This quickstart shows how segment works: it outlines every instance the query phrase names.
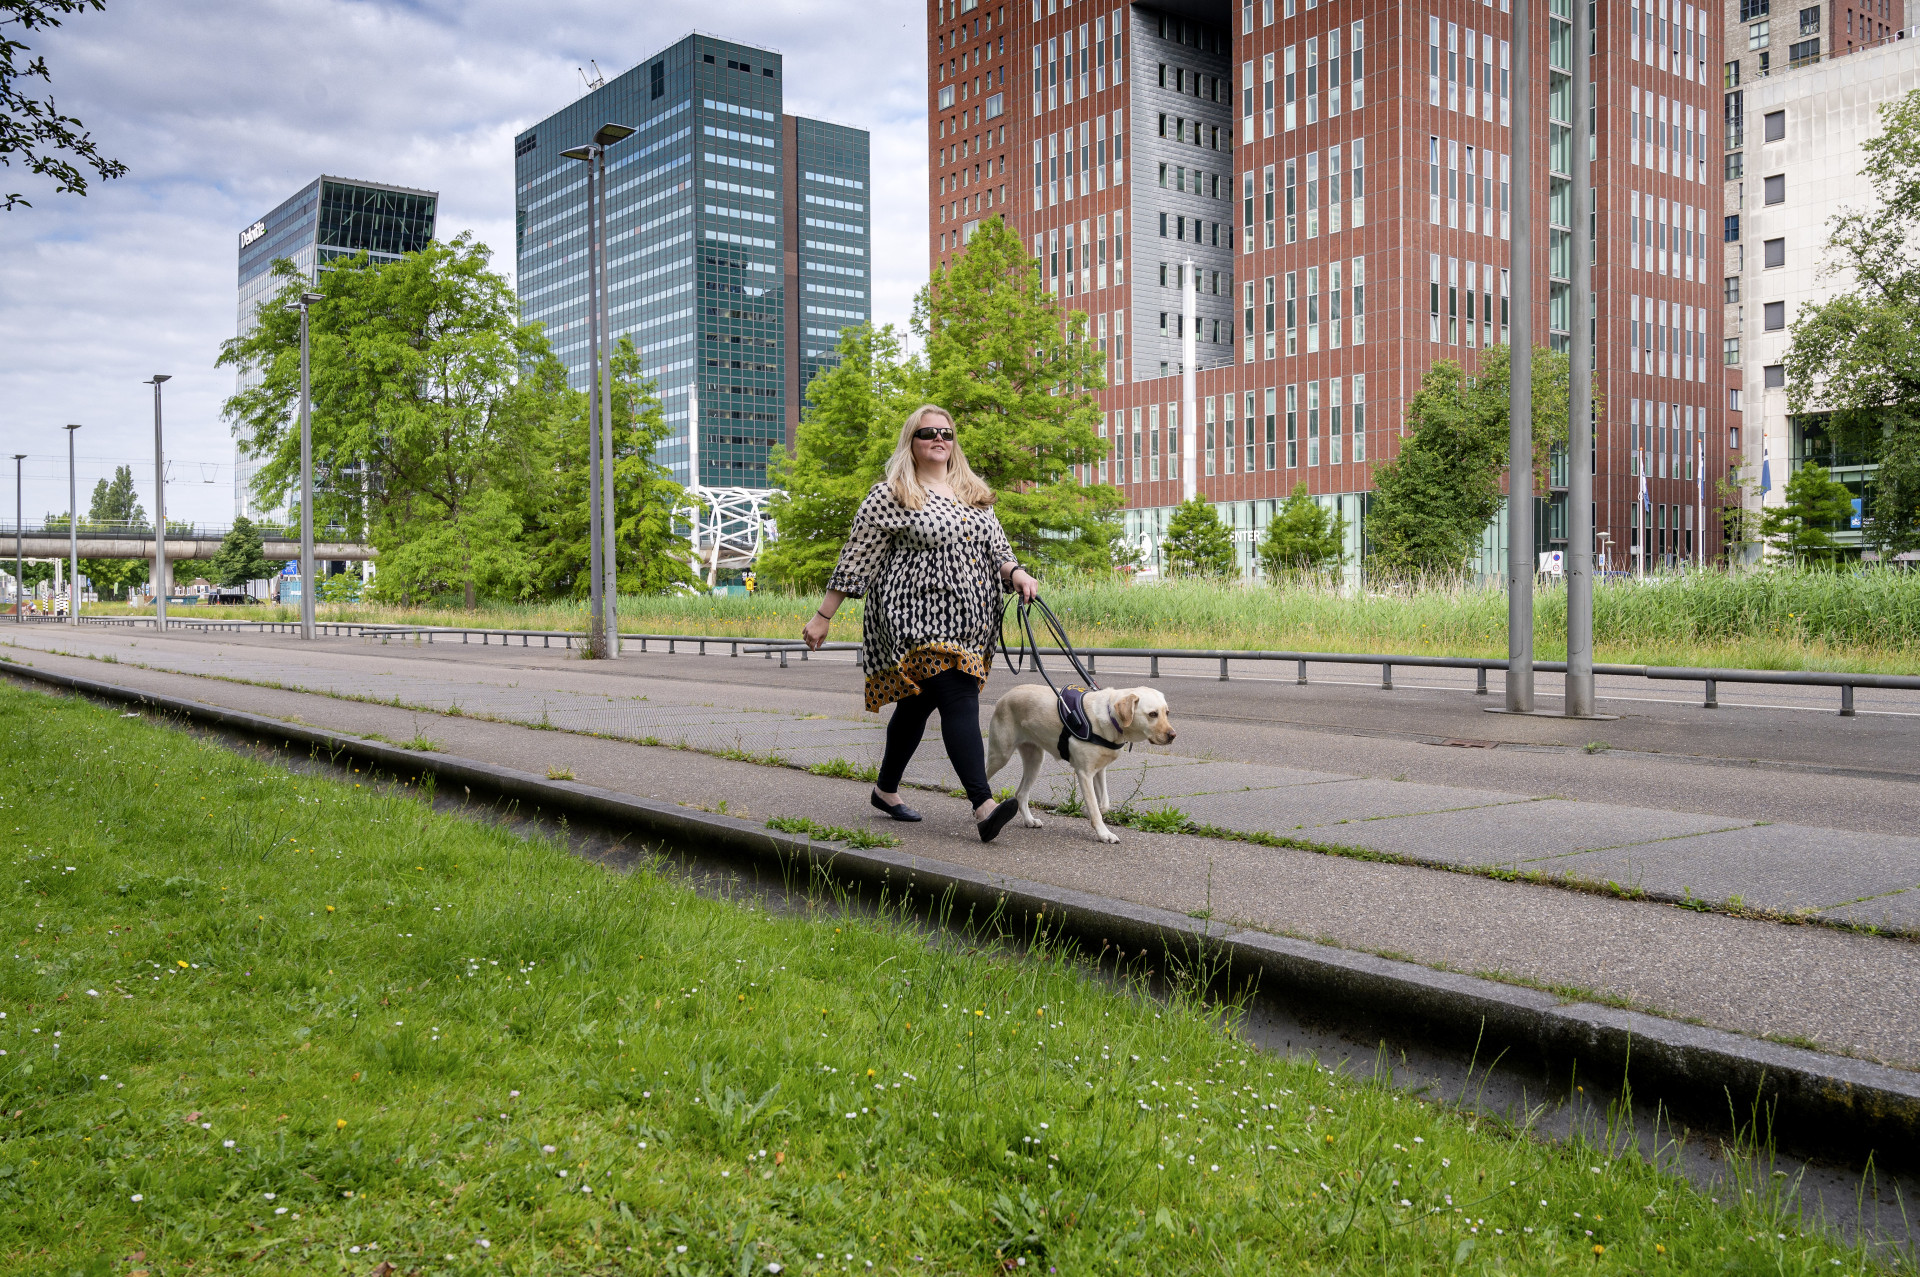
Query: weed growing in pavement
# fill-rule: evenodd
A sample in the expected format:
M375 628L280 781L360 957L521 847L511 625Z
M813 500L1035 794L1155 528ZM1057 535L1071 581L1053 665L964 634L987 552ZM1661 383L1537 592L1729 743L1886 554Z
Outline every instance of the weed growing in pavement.
M872 782L877 782L878 770L877 765L867 764L856 764L842 757L836 757L825 761L808 766L806 770L815 775Z
M557 766L549 766L546 772L547 779L555 780L573 781L577 779L576 775L569 769Z
M897 847L902 841L896 836L863 829L826 825L804 817L786 816L770 818L766 823L768 827L783 832L803 835L819 841L843 841L858 849Z
M1590 755L1596 754L1608 751L1611 747L1607 742L1601 741L1593 741L1588 743L1584 747L1584 752Z
M0 968L0 1104L9 1115L0 1248L12 1268L59 1272L137 1250L149 1270L225 1274L313 1267L670 1272L1006 1272L1547 1271L1586 1265L1684 1272L1861 1272L1872 1258L1811 1230L1763 1155L1737 1150L1725 1207L1643 1161L1615 1123L1549 1145L1471 1112L1248 1046L1200 992L1210 975L1204 952L1176 965L1167 997L1149 996L1150 971L1126 964L1088 980L1093 959L1041 932L1012 938L981 920L964 947L933 945L896 897L858 914L821 888L784 916L695 894L651 868L613 874L549 841L435 812L417 789L298 776L110 709L0 686L0 794L86 787L86 820L60 803L12 804L14 878L0 890L19 952ZM223 820L280 833L233 848L207 833Z
M440 742L417 732L413 737L398 743L399 748L422 752L439 752L442 748Z

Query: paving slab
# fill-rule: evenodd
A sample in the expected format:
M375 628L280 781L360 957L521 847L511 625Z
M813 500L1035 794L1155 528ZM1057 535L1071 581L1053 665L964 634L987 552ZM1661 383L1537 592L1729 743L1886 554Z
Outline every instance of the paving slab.
M1630 845L1552 860L1549 871L1588 881L1611 882L1671 895L1687 893L1717 903L1738 895L1747 906L1790 912L1839 906L1920 884L1920 839L1777 824Z
M1851 925L1872 927L1911 935L1920 934L1920 886L1867 900L1820 911L1816 916L1822 919Z
M1244 832L1261 831L1284 834L1306 829L1337 827L1340 832L1326 840L1343 844L1363 845L1354 830L1391 818L1410 818L1417 813L1436 813L1464 807L1477 810L1509 804L1531 805L1535 800L1522 794L1370 779L1348 779L1321 783L1206 795L1163 802L1158 806L1177 806L1198 822ZM1115 785L1109 791L1116 804L1124 800L1127 790Z
M1718 817L1554 799L1415 815L1393 820L1374 820L1343 827L1339 841L1353 846L1435 862L1477 867L1542 869L1551 872L1557 857L1579 852L1721 830L1751 824Z

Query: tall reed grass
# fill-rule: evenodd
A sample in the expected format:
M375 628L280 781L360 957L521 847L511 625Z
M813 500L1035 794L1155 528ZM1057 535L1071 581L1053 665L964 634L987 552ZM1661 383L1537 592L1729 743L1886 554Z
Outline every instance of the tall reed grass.
M1602 582L1595 591L1595 657L1604 662L1920 672L1920 574L1887 570L1821 571L1779 570L1735 575L1715 573ZM1497 589L1457 583L1424 583L1353 593L1311 583L1275 587L1180 580L1153 585L1071 578L1045 583L1044 596L1082 646L1339 651L1498 657L1506 651L1506 595ZM745 597L622 597L619 608L623 631L795 639L819 600L764 592ZM393 607L360 604L322 607L327 619L583 631L587 619L584 605L554 604L488 604L474 613L455 606ZM1536 653L1546 660L1565 656L1566 593L1560 584L1536 589ZM861 602L850 599L835 622L834 639L858 639ZM246 617L293 619L289 609L247 608Z

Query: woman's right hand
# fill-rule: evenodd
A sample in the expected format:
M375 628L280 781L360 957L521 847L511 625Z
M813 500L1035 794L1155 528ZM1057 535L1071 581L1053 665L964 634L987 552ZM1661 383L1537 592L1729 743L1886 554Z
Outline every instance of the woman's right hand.
M818 651L827 638L830 627L830 620L817 611L805 625L802 632L802 638L810 651Z

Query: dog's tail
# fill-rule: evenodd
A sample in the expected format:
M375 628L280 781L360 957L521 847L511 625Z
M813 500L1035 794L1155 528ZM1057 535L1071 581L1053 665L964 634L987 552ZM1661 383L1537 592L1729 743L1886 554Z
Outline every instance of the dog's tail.
M988 735L987 773L990 778L1003 769L1014 753L1018 731L1014 721L1014 709L1008 698L1003 696L996 705L990 720Z

